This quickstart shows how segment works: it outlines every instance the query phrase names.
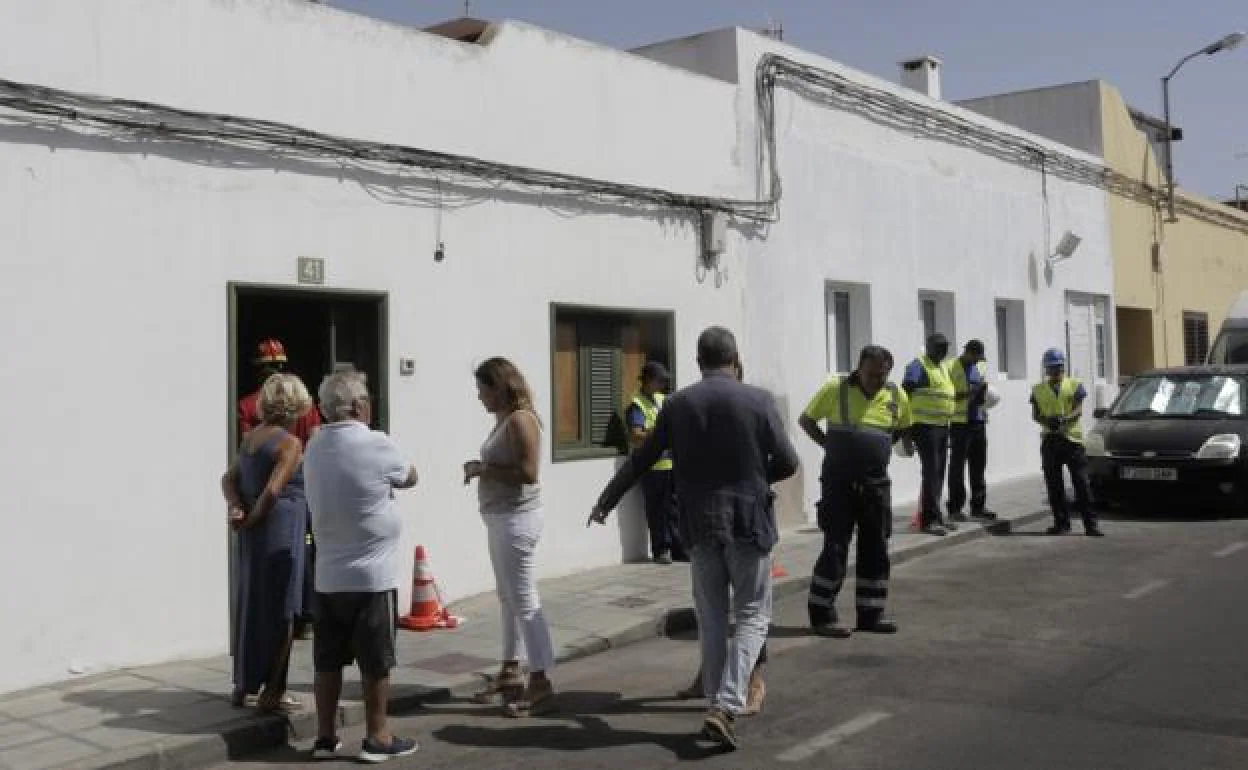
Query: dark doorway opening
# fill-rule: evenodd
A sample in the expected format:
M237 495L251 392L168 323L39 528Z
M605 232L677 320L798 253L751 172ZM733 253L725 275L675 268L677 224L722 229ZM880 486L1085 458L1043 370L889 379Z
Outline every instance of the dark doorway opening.
M289 358L285 370L302 378L315 402L322 377L347 365L366 374L373 408L372 429L388 430L388 394L383 365L387 358L387 297L384 293L314 290L233 284L229 285L230 336L228 434L228 457L232 460L241 440L238 409L238 401L261 386L253 360L258 342L271 337L281 341ZM237 540L231 536L229 546L230 650L234 654L237 604Z
M252 360L257 344L265 338L276 338L284 344L289 360L286 370L300 376L314 398L323 377L340 367L349 365L366 374L374 404L373 429L385 430L388 424L388 399L382 373L385 343L386 297L381 294L333 292L236 286L231 288L234 308L232 368L234 375L232 404L260 386ZM230 449L236 448L240 439L236 418L230 430Z

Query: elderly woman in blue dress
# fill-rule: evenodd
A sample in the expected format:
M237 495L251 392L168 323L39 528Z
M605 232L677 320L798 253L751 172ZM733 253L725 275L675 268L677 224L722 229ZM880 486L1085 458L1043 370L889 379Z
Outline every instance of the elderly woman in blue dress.
M222 489L227 502L229 523L238 533L240 560L234 670L233 704L240 707L254 699L258 709L265 712L286 712L301 708L300 702L286 691L294 619L301 614L304 546L308 512L302 472L302 444L290 429L312 405L310 395L298 376L277 373L264 382L257 407L262 423L244 436L236 459L221 479Z

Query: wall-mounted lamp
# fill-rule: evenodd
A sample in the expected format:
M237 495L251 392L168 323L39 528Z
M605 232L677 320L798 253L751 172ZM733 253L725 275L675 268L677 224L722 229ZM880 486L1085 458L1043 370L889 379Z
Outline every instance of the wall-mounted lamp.
M1055 253L1049 256L1046 260L1047 266L1051 266L1057 263L1068 259L1072 257L1082 242L1082 238L1067 230L1056 247Z

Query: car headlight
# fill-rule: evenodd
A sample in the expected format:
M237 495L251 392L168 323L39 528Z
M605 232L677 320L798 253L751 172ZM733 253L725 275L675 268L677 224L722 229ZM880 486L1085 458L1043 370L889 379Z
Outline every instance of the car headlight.
M1107 453L1105 443L1104 435L1098 432L1093 431L1088 434L1085 439L1085 448L1086 452L1089 457L1106 457Z
M1236 434L1220 434L1211 437L1205 442L1196 455L1197 459L1216 460L1229 460L1237 458L1240 454L1242 442L1240 436Z

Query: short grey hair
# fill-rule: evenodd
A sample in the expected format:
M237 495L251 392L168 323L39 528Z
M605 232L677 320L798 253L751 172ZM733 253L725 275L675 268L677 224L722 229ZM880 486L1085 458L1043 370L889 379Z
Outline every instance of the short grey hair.
M320 385L318 393L322 413L329 422L339 422L353 418L355 414L355 404L360 401L368 401L369 397L366 373L352 370L343 370L326 376Z
M295 375L287 373L278 373L270 376L263 385L257 403L256 411L259 418L266 424L289 425L305 414L312 405L310 396L303 382Z

